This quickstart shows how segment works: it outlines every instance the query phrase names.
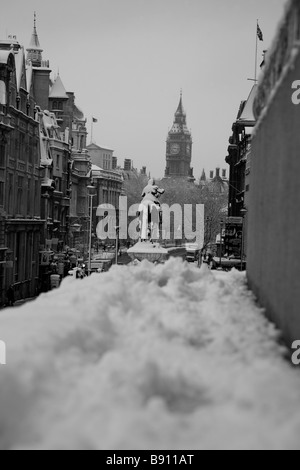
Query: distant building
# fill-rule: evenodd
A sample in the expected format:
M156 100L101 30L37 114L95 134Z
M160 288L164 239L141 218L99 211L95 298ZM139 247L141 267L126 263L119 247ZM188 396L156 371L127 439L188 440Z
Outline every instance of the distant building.
M64 245L68 244L68 224L70 205L70 156L69 133L64 134L60 133L56 118L54 114L47 111L36 113L40 123L41 167L42 181L42 199L41 214L44 221L45 219L45 229L43 245L56 251L60 248L62 250Z
M191 133L187 127L186 118L186 114L183 107L182 96L181 95L179 104L175 116L173 125L168 134L166 146L166 163L165 178L183 178L194 181L193 170L191 167L192 153L192 145L193 145Z
M242 217L242 211L246 205L246 200L250 187L249 179L251 156L251 138L256 121L253 112L253 105L257 90L257 85L254 85L247 100L242 102L240 106L236 121L233 124L232 129L233 133L229 140L230 144L228 148L228 155L225 160L230 166L229 189L229 216L236 217Z
M99 146L94 143L91 143L91 144L87 146L87 149L91 159L92 164L93 164L100 167L105 170L112 170L113 168L113 150Z
M211 177L207 178L205 170L204 169L200 178L199 185L204 188L207 188L208 190L217 194L223 194L228 192L229 182L227 176L227 172L224 168L221 172L221 169L216 167L216 171L210 171L210 176Z

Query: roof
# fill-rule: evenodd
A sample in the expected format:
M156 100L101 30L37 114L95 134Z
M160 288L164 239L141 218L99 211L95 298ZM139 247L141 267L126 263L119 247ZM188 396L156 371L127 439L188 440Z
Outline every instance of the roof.
M174 122L169 134L184 134L188 136L191 136L191 132L189 130L187 126L186 119L186 114L183 107L182 94L181 92L180 100L175 116Z
M92 164L91 175L92 173L92 178L97 178L102 177L103 179L107 179L114 180L120 182L122 182L122 176L119 171L113 170L105 170L100 167L96 165Z
M32 83L33 69L31 61L27 66L26 71L27 86L27 90L30 94L30 91Z
M103 146L101 147L94 143L89 144L86 148L91 150L93 149L104 150L112 152L114 152L114 150L109 148L110 147L105 147Z
M83 120L84 118L84 114L82 110L75 104L74 105L74 117L78 119L79 120Z
M64 86L60 77L60 75L58 75L51 89L51 91L49 97L51 99L67 99L69 98L66 91Z
M256 96L258 86L259 85L255 84L252 89L248 98L246 102L240 117L239 116L238 121L251 121L255 122L256 120L254 116L253 108L255 96Z
M95 172L99 171L103 171L104 170L100 167L96 165L92 164L92 171Z
M31 50L43 52L43 50L40 45L37 32L36 25L36 13L34 13L34 26L30 44L27 50L27 51L31 51Z
M201 177L201 181L206 181L207 180L205 171L203 168L202 176Z
M0 63L3 64L7 64L10 56L12 56L13 59L14 57L14 55L11 50L0 50Z
M43 50L40 45L36 28L36 26L34 26L34 29L31 38L30 44L28 48L27 47L27 51L32 51L30 50L38 51L42 52Z
M25 69L25 54L24 49L25 48L21 47L18 52L19 53L15 54L16 72L17 86L17 90L19 91L21 86L23 86L23 88L27 90L27 87L25 77L23 73Z
M183 107L182 95L181 95L179 104L177 110L175 114L178 115L184 115L184 116L186 115Z

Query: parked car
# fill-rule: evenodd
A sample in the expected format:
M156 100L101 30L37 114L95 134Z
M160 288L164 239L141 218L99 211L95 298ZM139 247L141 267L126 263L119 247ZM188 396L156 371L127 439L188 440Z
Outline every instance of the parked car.
M195 262L199 261L201 251L198 245L196 244L186 244L186 260L189 262Z

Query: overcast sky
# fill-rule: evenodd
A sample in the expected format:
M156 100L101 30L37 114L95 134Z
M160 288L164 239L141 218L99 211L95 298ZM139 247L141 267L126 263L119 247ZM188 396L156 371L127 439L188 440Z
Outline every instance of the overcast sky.
M7 34L17 35L18 41L27 47L31 37L34 9L38 16L37 24L40 43L44 50L43 58L49 60L54 75L59 70L67 91L75 91L78 105L86 115L90 127L91 116L98 118L99 122L94 128L94 139L98 145L114 149L121 163L125 157L133 159L135 167L140 168L145 165L155 177L163 176L165 166L165 143L168 131L172 124L182 87L184 107L187 113L187 120L193 136L193 163L195 176L199 177L204 167L208 171L218 166L226 167L224 159L227 154L228 138L241 101L247 98L252 86L248 79L254 76L256 25L258 17L265 41L259 43L259 60L263 50L270 46L284 10L285 0L86 0L82 2L71 0L17 0L17 2L6 2L0 16L0 36L5 39Z

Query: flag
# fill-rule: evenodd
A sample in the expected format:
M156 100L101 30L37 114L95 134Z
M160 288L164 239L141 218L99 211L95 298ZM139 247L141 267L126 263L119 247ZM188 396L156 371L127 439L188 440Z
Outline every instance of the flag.
M262 31L258 23L257 24L257 35L260 41L263 41L264 40Z
M97 119L93 117L93 123L98 123L98 119Z

